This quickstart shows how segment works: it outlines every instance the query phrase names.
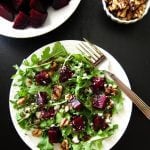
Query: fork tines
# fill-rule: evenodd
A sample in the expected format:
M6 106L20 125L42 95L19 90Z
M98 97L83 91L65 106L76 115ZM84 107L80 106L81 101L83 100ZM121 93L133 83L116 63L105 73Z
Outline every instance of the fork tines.
M79 44L80 48L78 46L78 48L82 53L86 55L93 64L95 66L99 64L104 61L106 57L105 56L100 50L99 48L98 48L93 44L86 39L84 37L84 41L86 42L82 42Z

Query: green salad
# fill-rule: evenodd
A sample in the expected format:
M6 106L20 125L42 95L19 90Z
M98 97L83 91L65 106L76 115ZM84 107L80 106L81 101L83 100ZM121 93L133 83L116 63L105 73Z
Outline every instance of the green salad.
M68 53L64 46L60 42L56 42L52 48L48 47L44 48L40 56L33 54L29 59L25 59L21 68L16 65L14 66L17 71L15 75L13 75L14 82L13 86L16 86L18 89L13 99L10 100L17 113L16 118L20 127L31 132L34 137L39 137L40 141L37 147L41 150L52 150L56 147L62 150L95 150L103 148L102 141L114 134L115 131L118 127L118 125L112 123L112 116L116 113L120 111L123 103L123 98L120 90L114 82L106 77L102 71L93 66L90 62L84 55Z

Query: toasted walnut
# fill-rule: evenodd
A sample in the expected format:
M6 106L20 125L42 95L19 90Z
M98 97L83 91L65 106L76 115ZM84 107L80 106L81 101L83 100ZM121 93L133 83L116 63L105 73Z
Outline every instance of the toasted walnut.
M66 139L62 141L64 142L61 143L61 149L64 150L69 150L69 144L67 140Z
M60 98L62 94L63 87L60 85L55 85L53 89L53 91L51 97L52 100L56 100L60 99Z
M114 15L120 19L125 20L130 20L142 17L142 16L144 13L146 6L147 0L106 0L106 3L109 11Z
M56 62L52 62L51 67L52 70L55 70L57 66L57 63Z
M42 135L42 130L38 129L34 129L32 132L32 135L36 137L38 137Z
M60 127L63 127L69 125L69 120L65 118L64 118L61 120Z
M107 95L111 95L115 96L116 95L118 91L117 88L115 88L108 86L109 87L105 87L105 94Z
M23 105L25 102L26 98L24 97L22 98L20 98L17 102L18 105Z
M74 96L70 94L66 94L65 96L65 100L66 100L70 101L73 97Z

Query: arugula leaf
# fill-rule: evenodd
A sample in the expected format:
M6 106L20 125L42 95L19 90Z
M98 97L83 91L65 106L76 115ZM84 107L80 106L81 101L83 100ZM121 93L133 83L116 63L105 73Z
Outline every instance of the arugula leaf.
M56 42L53 48L51 49L50 54L51 54L50 58L53 58L51 57L56 58L61 57L65 57L69 55L66 50L64 46L59 42Z
M51 56L50 51L50 47L46 47L43 52L41 56L41 59L44 60L48 60L50 57Z
M32 65L34 65L38 63L39 61L39 59L36 54L33 54L31 57Z
M49 141L48 137L42 137L40 143L36 146L41 150L53 150L53 146Z

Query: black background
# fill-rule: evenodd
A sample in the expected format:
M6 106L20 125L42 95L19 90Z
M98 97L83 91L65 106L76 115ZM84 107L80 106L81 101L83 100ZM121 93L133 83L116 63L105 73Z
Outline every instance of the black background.
M25 150L29 149L19 137L15 130L13 126L10 118L8 101L9 99L9 90L11 82L10 77L16 72L12 69L12 65L17 64L19 65L24 58L40 47L51 42L59 40L65 40L69 39L80 40L85 37L106 50L114 56L121 64L125 70L129 78L133 90L150 105L150 13L145 16L143 20L134 24L128 25L122 25L115 23L108 18L102 8L101 0L82 0L78 8L68 21L58 28L50 33L39 37L27 39L16 39L0 36L0 132L0 147L6 149L20 149ZM150 132L150 123L136 107L133 107L133 111L129 125L125 133L119 142L111 150L128 150L126 149L146 150L150 148L150 142L149 138Z

